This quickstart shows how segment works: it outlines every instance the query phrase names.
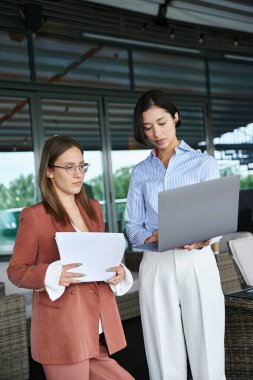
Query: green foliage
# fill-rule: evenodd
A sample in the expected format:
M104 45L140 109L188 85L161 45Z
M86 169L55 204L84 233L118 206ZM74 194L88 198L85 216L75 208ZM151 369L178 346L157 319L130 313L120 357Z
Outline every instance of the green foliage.
M103 179L102 175L98 175L100 176L95 177L89 181L87 181L87 183L90 187L91 186L93 196L96 200L100 200L99 201L104 199L103 183Z
M121 199L125 199L127 196L130 179L131 170L133 166L129 166L123 167L115 171L114 175L115 197L116 200ZM88 185L92 186L92 191L95 199L100 200L104 200L103 182L103 178L101 174L88 182ZM125 203L124 201L121 203L116 203L116 208L117 216L119 231L123 231L125 227L124 220Z
M253 188L253 175L250 175L244 178L241 178L240 183L240 188L243 189L248 189Z
M225 167L227 168L222 168L220 171L221 178L222 177L229 176L234 174L234 172L231 167Z
M118 199L126 198L127 196L128 189L130 178L130 174L133 166L129 166L127 167L123 167L115 171L114 177L115 193L115 198ZM103 179L102 175L100 175L88 181L88 185L92 186L92 191L95 199L99 200L103 200L104 198L104 192Z
M9 197L8 190L3 184L0 184L0 209L5 209L9 207L7 206L6 208L6 203Z
M34 178L32 174L28 174L30 175L26 176L21 175L17 178L15 180L11 181L9 187L7 187L0 183L0 189L1 209L23 207L31 205L35 203L35 191Z
M249 175L245 177L241 177L240 182L240 188L241 190L246 189L253 189L253 175ZM227 176L229 176L237 173L237 170L233 170L232 168L228 167L227 168L221 169L221 171L220 172L222 177Z
M115 171L114 177L115 193L115 198L118 199L122 199L127 197L128 187L129 187L130 177L131 171L133 166L126 166L128 167L123 167Z

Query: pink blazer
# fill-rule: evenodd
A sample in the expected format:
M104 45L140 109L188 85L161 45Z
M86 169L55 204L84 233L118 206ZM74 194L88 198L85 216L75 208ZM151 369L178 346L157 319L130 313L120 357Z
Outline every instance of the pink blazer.
M33 296L31 330L31 346L33 359L44 364L67 364L74 363L99 355L99 318L101 318L103 329L110 355L111 354L125 347L126 342L114 295L108 284L104 282L96 282L73 284L66 288L64 294L54 302L51 301L46 291L35 291L44 287L45 274L49 264L59 259L59 255L55 240L55 232L60 231L75 231L69 222L65 227L55 221L46 211L42 203L23 209L20 218L20 222L12 258L8 268L8 275L11 282L20 287L34 289ZM79 204L79 209L90 232L104 231L104 225L101 207L97 201L90 200L98 217L98 221L91 220Z

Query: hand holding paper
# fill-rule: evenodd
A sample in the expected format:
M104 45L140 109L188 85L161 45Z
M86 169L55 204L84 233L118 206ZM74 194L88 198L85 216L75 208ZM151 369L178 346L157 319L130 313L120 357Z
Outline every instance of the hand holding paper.
M115 272L108 272L107 269L120 265L122 259L124 254L125 244L124 235L121 233L74 232L56 232L56 241L59 251L62 264L63 265L74 263L83 264L77 268L72 268L70 272L85 273L85 277L77 277L80 281L84 282L101 281L105 281L109 280L115 276Z
M72 263L74 264L70 264L64 265L62 266L62 270L59 282L59 285L67 287L68 286L71 284L75 283L79 283L81 282L80 277L84 277L86 275L83 273L74 273L73 270L75 267L75 270L83 264L76 263Z

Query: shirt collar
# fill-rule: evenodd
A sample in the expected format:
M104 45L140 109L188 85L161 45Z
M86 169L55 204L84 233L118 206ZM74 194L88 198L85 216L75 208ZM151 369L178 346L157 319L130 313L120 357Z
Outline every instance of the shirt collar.
M180 150L183 151L193 151L194 149L189 146L184 140L181 140L179 145L176 148L176 152L177 154Z
M180 153L180 151L193 151L193 149L183 140L181 140L178 146L175 148L176 154ZM157 149L155 148L151 151L150 156L156 157L157 155Z

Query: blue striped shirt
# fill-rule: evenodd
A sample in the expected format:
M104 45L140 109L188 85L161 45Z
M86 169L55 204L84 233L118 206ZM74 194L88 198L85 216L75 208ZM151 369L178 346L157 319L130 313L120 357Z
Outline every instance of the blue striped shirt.
M217 161L211 156L193 149L182 140L175 150L175 154L171 158L166 169L161 160L157 158L154 149L146 159L142 161L133 168L128 194L125 214L126 224L126 230L130 243L135 246L143 243L145 239L152 235L153 231L158 228L158 193L161 191L174 188L214 179L219 177L219 170Z

